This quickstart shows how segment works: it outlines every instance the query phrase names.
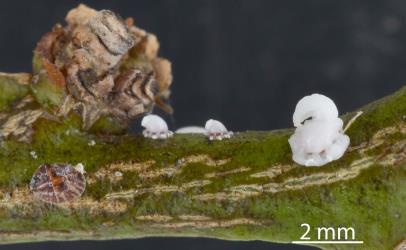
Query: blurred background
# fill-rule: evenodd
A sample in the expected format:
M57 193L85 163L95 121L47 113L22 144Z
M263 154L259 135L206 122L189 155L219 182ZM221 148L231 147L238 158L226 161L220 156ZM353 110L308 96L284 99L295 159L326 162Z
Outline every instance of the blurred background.
M96 9L110 9L125 17L134 16L136 25L157 35L161 44L160 55L172 60L174 73L171 102L175 110L172 128L190 125L203 125L208 118L220 119L231 130L269 130L292 126L291 117L297 102L302 96L317 92L327 95L335 101L341 114L398 90L406 81L406 2L401 0L374 1L370 0L337 1L333 0L287 0L283 1L263 0L145 0L141 1L105 0L84 1L64 0L44 0L30 1L14 0L0 2L0 71L11 72L30 71L32 51L40 37L56 23L63 22L68 10L83 2ZM257 242L229 242L204 239L155 238L150 239L102 242L45 243L26 245L1 246L0 249L100 249L163 249L289 249L315 249Z

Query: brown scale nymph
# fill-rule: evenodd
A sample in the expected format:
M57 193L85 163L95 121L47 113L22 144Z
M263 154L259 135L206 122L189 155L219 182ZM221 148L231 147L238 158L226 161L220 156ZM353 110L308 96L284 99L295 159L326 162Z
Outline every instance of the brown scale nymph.
M82 172L69 164L44 164L39 167L32 177L30 184L30 190L33 194L35 198L47 203L57 204L74 200L82 195L86 186L86 180Z

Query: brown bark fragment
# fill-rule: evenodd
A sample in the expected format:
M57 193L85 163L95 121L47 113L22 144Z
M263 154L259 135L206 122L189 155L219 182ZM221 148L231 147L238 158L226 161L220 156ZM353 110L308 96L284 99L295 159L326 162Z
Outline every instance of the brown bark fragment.
M63 31L61 26L58 23L53 29L52 31L45 34L40 40L37 44L37 46L35 50L41 56L49 61L53 61L54 59L53 50L53 46L58 38L62 35L63 35Z
M97 11L81 3L78 7L69 11L65 19L68 24L73 26L88 23L90 19L91 18L97 14Z
M161 91L161 95L165 97L169 97L169 91L168 91L171 85L173 80L172 71L172 66L169 60L162 58L155 58L152 62L155 74L155 77L159 84L159 87Z
M63 114L68 114L68 107L80 107L79 111L82 117L84 128L89 128L102 116L114 117L126 125L132 119L152 110L155 104L169 112L173 111L162 99L169 98L169 89L172 79L170 62L164 59L156 59L159 48L159 43L156 36L134 26L131 18L124 20L113 12L106 10L97 11L82 4L70 11L66 17L67 26L63 27L57 24L52 32L47 33L38 44L36 51L43 63L39 66L44 68L50 80L60 86L66 86L69 94L76 103L63 106ZM121 67L127 60L133 62L124 71ZM143 67L154 63L154 67ZM62 110L60 106L54 110ZM62 99L60 103L66 103Z
M126 26L121 19L112 12L107 10L103 10L98 12L95 16L91 18L89 22L89 26L92 30L99 38L103 44L112 54L116 54L123 55L133 46L135 42L131 35L130 35Z
M49 77L52 82L61 87L65 87L66 85L66 81L64 76L60 70L46 58L43 59L43 63L45 70L46 70Z

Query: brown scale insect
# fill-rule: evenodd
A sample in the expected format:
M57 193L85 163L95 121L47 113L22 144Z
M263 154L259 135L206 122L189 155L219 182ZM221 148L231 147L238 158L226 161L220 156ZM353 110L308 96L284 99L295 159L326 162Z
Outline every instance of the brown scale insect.
M30 189L35 198L47 203L57 204L58 203L69 202L81 196L85 190L86 182L85 178L82 172L69 164L44 164L39 167L32 177L30 184Z

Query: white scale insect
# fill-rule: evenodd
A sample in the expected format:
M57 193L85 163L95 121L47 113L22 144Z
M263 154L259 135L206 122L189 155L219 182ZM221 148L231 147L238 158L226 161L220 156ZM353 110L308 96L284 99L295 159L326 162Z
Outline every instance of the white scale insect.
M177 130L176 133L181 134L194 133L201 134L205 134L211 140L221 140L229 138L233 135L233 132L227 130L225 126L221 122L216 120L211 119L206 122L205 128L195 126L185 127ZM165 121L160 117L156 115L151 114L147 115L142 119L141 126L145 128L143 132L144 137L148 138L157 139L165 139L171 137L173 134L173 132L169 130L167 125Z
M289 143L291 147L293 156L292 157L295 162L301 165L308 166L321 166L338 159L342 157L349 145L351 139L343 133L362 112L358 113L349 123L343 131L343 122L338 116L338 111L336 106L330 98L320 94L314 94L309 96L306 96L299 101L293 115L293 123L296 128L294 133L289 139ZM225 126L219 121L210 119L206 122L205 127L192 126L180 128L175 132L178 134L204 134L211 140L221 140L230 138L234 133L227 130ZM141 124L145 129L142 134L147 138L158 139L165 139L172 136L173 132L169 130L165 121L159 116L150 114L144 117Z
M230 138L233 134L233 132L232 131L228 131L224 125L219 121L211 119L209 119L206 123L204 129L203 127L193 126L184 127L177 130L175 133L180 134L204 134L211 140L221 140Z
M211 140L221 140L230 138L233 134L233 132L232 131L228 131L224 125L219 121L211 119L206 122L205 127L206 134L209 138Z
M166 122L160 117L156 115L150 114L145 116L142 120L141 125L145 128L143 132L144 137L154 139L165 139L171 137L173 134L173 132L169 130Z
M318 94L314 94L309 96L306 96L299 101L293 115L293 122L296 129L294 133L289 140L293 155L293 160L300 165L309 166L321 166L335 160L339 159L343 155L350 143L350 138L344 134L343 127L343 122L338 116L338 111L336 106L331 99L323 95Z

